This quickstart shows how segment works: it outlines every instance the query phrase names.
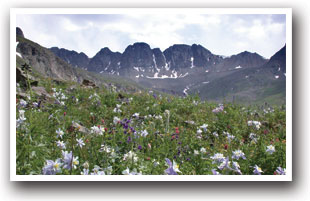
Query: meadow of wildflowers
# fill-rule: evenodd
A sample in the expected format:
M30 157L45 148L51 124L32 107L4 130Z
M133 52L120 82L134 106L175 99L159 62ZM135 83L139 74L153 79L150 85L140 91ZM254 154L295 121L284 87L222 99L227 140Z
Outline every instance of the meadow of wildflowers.
M127 93L106 88L86 89L78 86L74 88L54 85L48 91L52 98L48 101L42 101L39 105L37 97L17 98L16 103L16 169L17 175L210 175L214 174L231 175L285 175L286 161L286 112L284 106L273 107L245 106L227 103L219 104L200 101L198 97L175 97L167 95L160 95L153 92L137 93Z

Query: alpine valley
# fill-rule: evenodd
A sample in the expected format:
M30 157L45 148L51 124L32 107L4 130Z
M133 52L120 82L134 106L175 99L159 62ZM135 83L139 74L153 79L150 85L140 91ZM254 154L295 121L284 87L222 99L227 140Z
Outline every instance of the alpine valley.
M57 47L47 48L25 38L21 28L16 28L17 38L17 66L27 63L37 72L43 76L66 81L70 81L81 82L85 79L92 81L98 86L112 82L121 83L125 83L133 88L152 90L180 96L195 95L199 95L201 99L210 101L221 102L226 101L247 104L253 104L266 102L272 104L285 104L286 92L286 47L285 45L269 59L263 57L256 53L245 51L238 54L227 57L216 55L201 45L197 44L190 45L182 44L175 44L164 50L157 48L152 48L147 43L139 42L129 45L123 53L111 51L108 47L102 48L94 57L90 58L83 52L79 53L75 51Z

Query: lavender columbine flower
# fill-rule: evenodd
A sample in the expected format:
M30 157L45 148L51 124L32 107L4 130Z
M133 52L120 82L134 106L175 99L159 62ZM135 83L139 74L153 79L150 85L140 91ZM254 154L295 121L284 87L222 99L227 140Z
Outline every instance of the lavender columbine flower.
M233 151L233 155L232 158L238 160L240 159L238 158L246 159L245 154L240 150L235 150L237 151Z
M240 164L239 166L238 162L234 162L233 160L232 165L232 169L238 174L242 175L242 173L240 169Z
M217 164L221 164L225 159L226 158L222 155L224 154L219 153L215 153L217 154L213 154L215 155L210 157L213 161L212 164L217 163Z
M167 158L165 159L168 166L168 167L165 171L166 174L171 175L178 175L177 172L182 172L178 169L179 167L174 160L173 163Z
M137 173L137 170L134 168L131 173L128 167L126 167L128 168L123 171L122 172L123 175L142 175L141 171L140 173Z
M254 167L253 173L256 175L261 175L262 171L263 172L261 168L256 165Z
M148 134L147 130L143 130L142 132L141 130L141 135L142 137L146 137Z
M269 145L268 147L267 145L267 149L266 152L270 154L273 154L275 151L275 147L273 145Z
M25 100L21 99L19 104L20 104L21 107L26 107L27 106L27 102Z
M66 149L66 144L62 141L58 140L56 143L57 146L61 149Z
M207 124L203 124L203 125L199 127L204 130L205 133L207 130L208 125Z
M64 164L64 167L63 168L70 170L72 168L72 164L73 158L72 152L71 150L69 154L68 151L62 151L63 160Z
M78 145L81 149L85 144L82 139L81 137L80 139L76 139L77 143L77 147Z
M56 129L57 137L58 138L59 136L62 140L62 135L63 137L64 133L59 127L57 131Z
M93 175L105 175L105 172L100 170L102 170L102 168L101 168L97 165L95 165L93 171L94 172L90 174Z
M89 175L89 169L85 169L84 167L83 172L81 172L81 175Z
M60 173L61 171L61 165L62 167L61 159L57 159L55 162L51 160L46 160L46 163L42 170L43 174L46 175L55 175L56 173Z
M229 159L227 156L222 163L218 166L218 169L222 170L225 169L231 170L230 165L229 167L230 163Z
M213 175L221 175L219 172L214 169L211 170L211 171Z
M286 171L285 167L284 169L280 167L278 167L276 171L276 174L281 175L286 175Z

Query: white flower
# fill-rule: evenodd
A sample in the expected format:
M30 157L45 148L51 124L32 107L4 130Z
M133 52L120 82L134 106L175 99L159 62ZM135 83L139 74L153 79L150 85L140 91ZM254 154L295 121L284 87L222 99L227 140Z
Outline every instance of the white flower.
M253 126L258 130L260 128L261 124L259 121L248 121L248 126Z
M201 135L202 131L203 130L199 129L197 131L197 135Z
M121 113L123 111L118 108L114 108L113 112L116 113Z
M133 117L138 119L139 117L139 113L135 113L134 112Z
M199 155L199 151L195 150L194 149L194 153L195 157L197 155Z
M58 140L56 143L59 148L62 149L66 149L66 144L62 141Z
M120 118L116 117L114 117L113 122L115 125L119 122L120 122Z
M203 125L199 127L204 130L205 133L207 130L208 125L207 124L203 124Z
M57 131L56 129L57 137L57 138L60 137L61 139L64 134L64 133L59 127Z
M25 107L27 106L27 102L25 100L21 99L20 102L20 106Z
M95 165L93 169L93 173L90 174L93 175L105 175L104 171L100 171L103 169L101 168L97 165Z
M79 156L75 157L74 157L72 161L73 168L76 169L78 164L79 164L78 157Z
M138 157L137 156L134 152L130 151L126 154L125 153L123 159L124 161L127 160L125 161L132 160L135 162L139 161L138 160Z
M93 133L97 135L103 135L103 134L105 131L103 127L98 126L95 126L91 127L91 133Z
M141 171L140 173L137 173L137 170L134 168L131 173L128 167L126 167L128 168L123 171L122 172L123 175L142 175Z
M200 150L201 153L206 153L206 149L202 147Z
M82 139L81 137L80 139L76 139L77 143L77 146L80 146L81 149L85 144Z
M143 130L142 132L141 130L141 135L142 137L146 137L148 134L147 130Z
M237 151L233 151L233 155L232 158L238 160L240 159L238 158L241 158L246 159L245 154L240 150L235 150Z
M268 147L267 145L267 149L266 152L270 154L273 154L275 151L275 147L273 145L269 145Z
M60 173L61 171L61 165L62 167L61 159L57 159L55 162L51 160L46 160L46 162L45 166L44 166L42 171L44 175L55 175L56 173Z
M261 175L262 171L263 172L261 168L256 165L254 167L253 173L256 175Z
M215 153L217 154L213 154L215 155L210 157L213 161L212 164L216 163L220 164L221 163L225 160L225 156L224 158L223 154L219 153Z

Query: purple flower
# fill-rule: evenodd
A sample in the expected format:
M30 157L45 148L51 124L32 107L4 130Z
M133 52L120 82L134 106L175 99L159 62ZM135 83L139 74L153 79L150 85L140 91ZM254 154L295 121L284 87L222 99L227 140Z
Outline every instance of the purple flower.
M138 149L141 150L142 148L141 144L140 146L139 144Z
M277 174L280 175L286 175L286 171L285 167L284 169L280 167L278 167L276 171Z
M213 175L221 175L219 172L214 169L211 170L211 171Z
M240 150L235 150L237 151L233 151L233 155L232 158L238 160L240 159L238 158L241 158L246 159L245 154Z
M167 158L165 159L168 166L168 167L165 171L166 174L171 175L179 175L176 173L181 171L178 169L178 166L175 162L174 160L173 163Z
M262 171L263 172L261 168L256 165L254 167L253 173L256 175L261 175Z
M60 173L61 171L61 165L62 167L61 159L57 159L55 162L51 160L46 160L46 165L44 166L42 171L44 175L55 175L56 173Z
M69 154L68 151L62 151L64 165L63 168L70 170L72 167L72 163L73 157L72 159L73 155L71 150Z

